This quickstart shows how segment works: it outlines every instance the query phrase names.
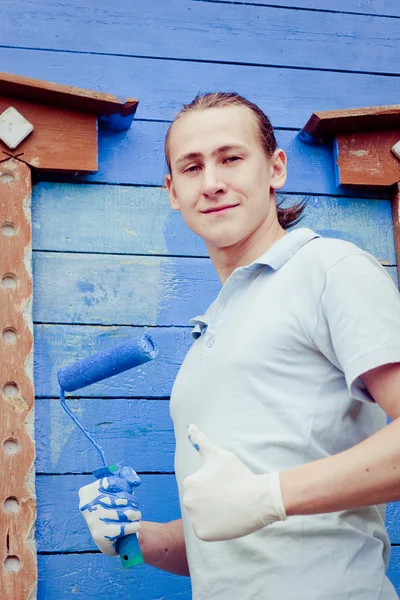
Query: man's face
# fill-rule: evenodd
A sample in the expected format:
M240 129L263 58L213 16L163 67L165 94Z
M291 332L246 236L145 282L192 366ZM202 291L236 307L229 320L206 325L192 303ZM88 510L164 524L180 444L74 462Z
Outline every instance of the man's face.
M190 229L204 239L207 245L217 248L225 248L239 244L272 225L277 219L274 193L270 191L283 186L286 176L286 158L283 150L277 150L271 158L267 158L260 141L255 121L250 110L245 107L231 106L191 112L181 116L172 129L169 141L171 175L166 177L165 183L170 195L172 208L180 211Z

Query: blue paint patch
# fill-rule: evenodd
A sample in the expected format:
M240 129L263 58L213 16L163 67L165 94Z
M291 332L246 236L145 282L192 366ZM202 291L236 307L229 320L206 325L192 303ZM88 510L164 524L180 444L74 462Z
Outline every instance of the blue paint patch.
M81 291L83 293L93 293L95 289L93 284L92 284L88 282L83 282L79 281L81 282L77 282L77 286L80 292Z

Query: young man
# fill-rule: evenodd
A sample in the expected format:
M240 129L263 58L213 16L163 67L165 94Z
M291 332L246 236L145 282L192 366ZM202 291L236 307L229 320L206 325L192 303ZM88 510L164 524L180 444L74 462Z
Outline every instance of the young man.
M400 298L395 286L375 259L350 243L322 238L307 228L286 232L301 216L301 204L286 210L276 205L276 192L286 180L286 156L277 146L270 122L258 107L235 94L216 93L197 98L180 113L167 133L166 154L169 173L165 179L173 210L179 210L190 229L203 238L224 287L205 315L192 319L194 341L176 379L171 396L171 410L176 438L176 474L182 507L182 521L162 524L139 522L140 512L129 512L130 532L140 530L139 539L146 562L166 570L191 575L194 600L230 600L234 598L284 600L394 600L398 596L385 574L390 546L385 529L382 503L400 499ZM116 553L104 540L108 525L82 511L101 550ZM97 481L80 492L86 500L99 494ZM393 422L386 426L386 414Z

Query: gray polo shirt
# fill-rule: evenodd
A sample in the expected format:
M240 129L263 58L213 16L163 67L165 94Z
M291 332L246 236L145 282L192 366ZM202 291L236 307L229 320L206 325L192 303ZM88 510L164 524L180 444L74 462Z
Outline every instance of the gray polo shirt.
M308 229L298 229L286 235L256 261L233 272L204 316L193 318L195 340L186 357L175 382L171 397L171 410L176 436L176 473L180 495L184 478L201 467L202 459L191 447L187 437L187 425L194 422L212 440L222 447L233 451L257 474L284 470L340 452L365 439L386 424L386 416L362 385L359 375L375 367L392 362L400 362L400 297L394 284L378 261L354 245L343 241L323 238ZM384 506L373 506L362 509L319 515L291 517L238 540L208 543L195 538L184 506L182 512L194 600L314 600L391 600L398 597L385 574L390 546L384 524Z

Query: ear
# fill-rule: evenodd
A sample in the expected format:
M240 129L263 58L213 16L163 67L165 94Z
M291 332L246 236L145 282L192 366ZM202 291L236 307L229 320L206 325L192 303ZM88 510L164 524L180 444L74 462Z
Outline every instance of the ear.
M165 177L165 186L169 194L170 201L172 209L176 211L180 211L180 204L178 199L176 193L172 180L171 174L167 174Z
M271 165L271 182L270 184L273 189L278 189L282 188L286 181L287 173L286 167L287 163L287 158L285 153L282 149L278 148L274 153L270 159Z

